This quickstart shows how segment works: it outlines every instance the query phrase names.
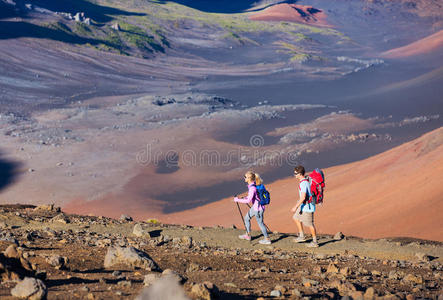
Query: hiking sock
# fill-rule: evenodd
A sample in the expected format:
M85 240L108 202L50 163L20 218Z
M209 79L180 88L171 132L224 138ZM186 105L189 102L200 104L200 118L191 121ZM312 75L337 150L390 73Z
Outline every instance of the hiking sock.
M312 241L314 242L312 243L318 243L317 240L316 236L315 238L314 236Z
M299 237L301 238L305 238L305 237L304 233L299 233Z

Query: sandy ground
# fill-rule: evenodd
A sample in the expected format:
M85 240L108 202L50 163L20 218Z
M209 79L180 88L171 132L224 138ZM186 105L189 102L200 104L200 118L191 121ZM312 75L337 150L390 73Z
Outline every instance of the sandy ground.
M443 129L440 128L415 140L368 159L346 165L329 168L325 170L327 184L324 205L318 208L316 223L320 233L333 233L340 231L350 235L372 238L399 236L405 236L442 241L443 237L441 229L443 224L441 214L443 204L441 200L442 189L439 178L443 164ZM290 210L297 199L297 181L293 178L288 178L267 184L267 188L271 191L272 202L266 212L265 219L271 229L286 232L296 232L295 224L292 223ZM242 224L236 205L228 198L213 204L180 213L158 216L168 222L200 225L219 224L226 226L233 223L241 228ZM245 205L242 212L246 212Z
M397 48L386 51L381 54L382 57L391 58L402 58L420 55L421 54L426 54L435 51L437 51L442 48L443 44L443 30L441 30L429 36L402 47Z

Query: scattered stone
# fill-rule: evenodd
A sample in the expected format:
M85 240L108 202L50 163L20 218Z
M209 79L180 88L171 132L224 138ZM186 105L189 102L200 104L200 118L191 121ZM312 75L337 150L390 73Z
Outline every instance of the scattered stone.
M5 257L10 258L20 258L20 254L17 249L16 245L12 244L13 245L9 245L5 251L3 252Z
M113 29L117 31L120 31L121 29L119 24L118 23L114 23L111 27Z
M368 287L370 288L367 288L363 296L364 296L364 299L369 299L367 300L374 299L377 295L375 289L372 287Z
M319 282L314 280L308 279L303 277L302 279L302 283L304 287L310 288L319 284Z
M181 242L183 245L184 246L188 248L191 248L193 243L192 237L186 236L185 236L181 238Z
M112 272L112 276L117 277L121 276L122 274L122 272L118 270L116 270Z
M132 217L128 216L129 215L122 214L119 219L121 221L126 221L130 222L133 221Z
M338 232L334 235L333 239L338 241L343 239L344 237L343 233L342 232Z
M158 270L159 269L156 263L150 258L148 254L144 252L133 247L129 247L111 246L108 250L104 262L104 267L109 268L115 265L122 264L127 265L131 267L138 267L150 271Z
M339 273L339 269L337 265L333 263L330 263L326 271L328 273Z
M404 282L408 282L418 284L423 284L423 278L419 275L407 274L403 279Z
M15 286L11 291L12 296L20 298L25 298L31 300L38 300L46 298L47 290L45 284L41 280L29 277L26 277Z
M43 205L40 205L33 209L37 211L39 210L43 210L50 211L59 212L61 211L60 207L55 207L55 205L53 204L47 204Z
M281 297L282 295L282 293L278 290L273 290L272 292L271 290L270 296L273 297Z
M292 291L292 295L296 296L297 297L302 297L302 293L297 289L293 289Z
M151 237L150 232L144 229L143 228L141 224L137 223L136 225L135 223L133 230L133 234L137 236L138 237Z
M415 255L418 259L420 261L427 262L431 261L431 256L428 255L424 253L419 252L421 253L416 253Z
M119 281L117 284L119 287L130 288L132 285L131 281L127 280L122 280L124 281Z
M68 260L66 257L62 257L58 255L51 255L46 259L47 263L56 268L57 269L61 269L67 264Z
M187 272L196 272L200 270L200 266L198 264L194 263L190 263L186 271Z
M51 222L58 222L64 224L70 223L69 217L68 219L62 212L61 214L59 214L51 219Z
M224 286L235 288L237 288L237 285L231 282L227 282L229 283L224 283Z
M206 282L195 284L192 286L191 293L196 297L200 299L206 300L210 300L217 296L218 296L218 289L213 283L206 281Z
M154 282L160 278L160 275L156 273L153 273L145 275L144 280L143 282L145 286L149 286L153 284Z

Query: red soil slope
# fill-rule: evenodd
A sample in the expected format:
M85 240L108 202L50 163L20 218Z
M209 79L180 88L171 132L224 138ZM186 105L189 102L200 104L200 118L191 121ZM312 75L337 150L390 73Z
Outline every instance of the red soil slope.
M304 23L308 23L312 25L325 26L330 26L326 21L326 14L322 11L312 7L313 6L308 6L284 3L271 6L256 14L252 15L249 18L252 20L265 21L286 21Z
M414 42L408 45L390 50L382 53L382 56L388 58L401 58L413 56L423 54L429 53L443 47L443 30L441 30L429 36Z
M327 178L327 187L324 205L319 208L316 214L316 224L320 233L334 233L342 230L343 234L371 238L403 236L443 241L443 186L441 178L443 171L443 126L415 140L365 160L329 168L324 170ZM265 214L265 221L271 229L283 232L295 232L296 228L292 222L290 210L297 198L297 181L292 177L268 184L267 187L271 192L272 201ZM221 201L191 210L175 214L159 216L165 222L183 223L201 226L219 224L225 226L233 224L243 227L236 205L229 198ZM247 212L243 206L243 213Z

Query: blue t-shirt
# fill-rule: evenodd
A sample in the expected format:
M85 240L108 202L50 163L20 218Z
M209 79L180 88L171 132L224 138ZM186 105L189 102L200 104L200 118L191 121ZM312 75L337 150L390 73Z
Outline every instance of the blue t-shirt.
M306 193L307 197L309 197L311 196L310 185L308 180L304 180L300 183L299 188L299 193L300 197L303 192ZM313 200L311 203L306 203L301 204L301 211L308 212L315 212L315 204Z

